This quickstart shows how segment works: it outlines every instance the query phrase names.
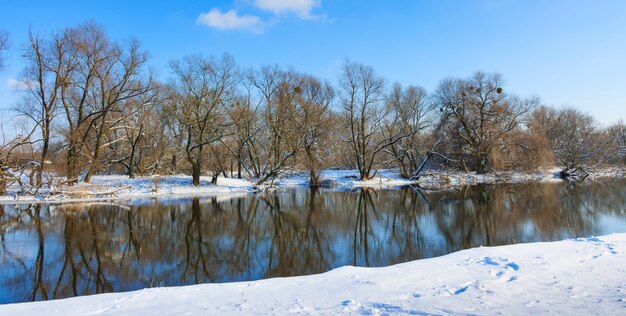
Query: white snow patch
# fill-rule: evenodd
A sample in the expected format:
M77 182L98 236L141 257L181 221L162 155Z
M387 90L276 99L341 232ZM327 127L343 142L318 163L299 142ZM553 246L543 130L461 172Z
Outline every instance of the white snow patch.
M193 186L191 177L182 175L174 176L140 177L132 179L122 175L106 175L104 176L94 176L90 183L80 183L73 187L65 186L54 194L49 194L49 190L37 196L29 195L20 195L14 190L9 190L9 195L0 196L0 203L15 202L31 202L35 201L58 202L104 200L119 198L137 198L171 196L218 196L238 195L256 191L254 183L241 179L224 178L219 177L216 186L210 182L211 177L201 177L201 182L199 187Z

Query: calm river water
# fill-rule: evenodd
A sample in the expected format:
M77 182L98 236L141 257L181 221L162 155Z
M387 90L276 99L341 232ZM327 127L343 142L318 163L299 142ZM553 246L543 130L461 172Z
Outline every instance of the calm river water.
M1 241L0 258L0 303L44 300L107 292L127 291L148 287L183 285L200 283L237 281L318 273L346 265L375 267L443 255L466 248L581 237L626 231L626 179L578 183L545 183L482 185L447 191L423 192L410 188L340 192L300 189L262 195L253 194L230 198L147 199L118 201L114 204L8 205L0 206Z

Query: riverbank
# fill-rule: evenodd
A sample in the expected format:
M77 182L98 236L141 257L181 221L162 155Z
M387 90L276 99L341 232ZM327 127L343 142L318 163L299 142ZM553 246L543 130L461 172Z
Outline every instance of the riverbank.
M183 175L140 177L132 179L122 175L93 176L91 183L81 183L72 187L66 186L42 189L37 195L20 193L17 187L10 186L6 195L0 196L0 204L41 202L54 203L154 197L171 196L177 197L190 196L224 196L257 192L263 188L248 180L219 177L216 185L212 184L209 177L201 177L201 184L197 187L191 186L191 177ZM375 177L367 181L360 181L356 170L323 170L320 175L323 188L333 190L349 190L361 187L367 187L383 189L409 185L416 185L425 189L438 190L478 184L503 183L519 183L531 181L560 181L559 167L531 173L507 172L480 174L468 172L428 172L416 180L402 178L395 170L380 170ZM274 182L274 188L306 187L310 185L307 172L299 171L291 171L284 174ZM626 168L606 168L591 171L589 177L593 179L626 177Z
M296 313L329 315L350 314L382 315L389 314L505 314L509 315L546 314L566 314L618 315L626 313L626 269L623 264L626 260L626 233L553 242L521 244L507 246L473 248L437 258L420 260L381 268L342 267L323 274L298 277L268 279L259 281L145 289L139 291L93 295L67 299L30 303L0 305L0 314L13 315L119 315L158 314L162 315L255 314L291 314Z

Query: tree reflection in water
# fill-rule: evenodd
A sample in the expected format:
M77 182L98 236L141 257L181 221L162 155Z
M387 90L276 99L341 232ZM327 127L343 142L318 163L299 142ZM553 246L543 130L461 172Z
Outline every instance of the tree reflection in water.
M626 180L607 180L602 182L564 183L537 183L518 185L485 185L438 192L424 192L416 188L378 191L364 188L351 192L332 192L306 189L231 198L201 198L170 200L138 200L117 204L92 204L0 206L1 249L0 266L0 303L51 299L148 287L245 280L318 273L343 265L380 266L440 255L479 245L491 246L523 242L556 240L568 237L598 235L617 231L626 232Z

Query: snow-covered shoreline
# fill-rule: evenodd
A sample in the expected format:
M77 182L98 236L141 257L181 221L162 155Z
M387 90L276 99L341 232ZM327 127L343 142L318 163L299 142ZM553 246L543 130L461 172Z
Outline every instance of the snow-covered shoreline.
M256 192L260 189L252 182L242 179L218 177L217 185L210 184L210 177L201 177L201 184L198 188L191 185L191 177L182 175L130 178L122 175L107 175L105 176L94 176L90 184L82 183L73 187L65 187L52 194L43 189L39 195L18 194L18 189L10 187L7 195L0 196L0 204L31 203L35 202L40 203L89 202L109 200L158 197L221 196L238 195ZM559 167L531 173L507 172L480 174L469 172L429 172L415 181L400 177L397 172L390 170L381 170L373 179L366 181L359 181L355 170L323 170L320 175L324 187L336 190L347 190L360 187L391 188L409 185L418 185L423 188L437 190L478 184L501 183L519 183L533 181L561 181L558 174ZM276 188L309 187L309 179L306 172L289 172L274 182ZM590 179L613 178L626 178L626 168L606 168L593 171L590 175Z
M468 249L437 258L420 260L381 268L342 267L323 274L297 277L268 279L259 281L145 289L131 292L104 294L41 302L0 305L0 315L153 315L292 314L296 313L332 315L343 314L361 314L374 315L397 314L433 315L446 314L504 314L508 315L553 314L623 315L626 311L626 233L561 241Z

